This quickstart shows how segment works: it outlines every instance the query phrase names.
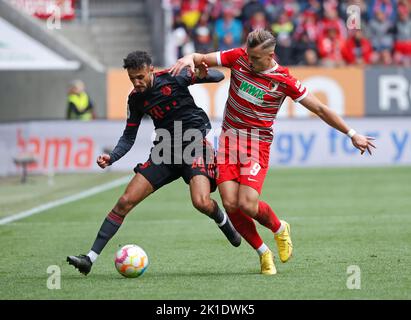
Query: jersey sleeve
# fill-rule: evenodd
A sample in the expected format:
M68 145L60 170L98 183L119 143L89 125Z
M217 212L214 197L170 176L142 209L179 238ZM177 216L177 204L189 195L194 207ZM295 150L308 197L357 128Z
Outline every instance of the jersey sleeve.
M187 87L195 83L195 76L188 67L187 67L183 69L175 78L178 84L183 87Z
M308 92L307 88L298 80L290 75L289 74L286 78L285 85L285 92L287 96L288 96L296 102L299 102L307 96Z
M117 144L113 150L110 154L110 164L111 164L123 157L132 147L135 141L138 130L143 114L139 109L138 102L137 104L129 97L127 105L127 117L126 126L123 132L123 134L120 138Z
M136 126L138 127L144 114L139 110L141 110L143 106L141 105L142 106L138 105L143 103L133 98L132 99L132 95L130 95L127 102L127 126Z
M238 59L241 56L245 54L244 49L238 48L233 48L235 49L231 49L223 51L216 52L217 56L217 62L219 66L223 66L226 67L231 68Z
M215 69L209 69L208 72L207 76L203 78L198 78L194 73L193 75L189 68L185 68L177 77L176 75L176 80L180 86L186 87L190 85L196 84L207 83L213 83L222 81L224 78L224 74L221 72Z

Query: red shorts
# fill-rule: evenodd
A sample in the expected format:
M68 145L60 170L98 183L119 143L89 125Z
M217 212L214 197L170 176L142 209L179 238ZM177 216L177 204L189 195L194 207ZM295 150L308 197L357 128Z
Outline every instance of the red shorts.
M232 180L251 187L257 191L260 195L269 165L270 144L271 143L253 140L237 139L237 141L229 140L222 134L219 139L219 145L217 153L217 165L216 180L217 186L223 182Z

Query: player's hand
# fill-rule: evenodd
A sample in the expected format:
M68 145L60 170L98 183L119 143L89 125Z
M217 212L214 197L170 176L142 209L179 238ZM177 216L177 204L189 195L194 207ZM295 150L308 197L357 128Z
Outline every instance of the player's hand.
M171 73L172 76L175 76L179 74L184 68L189 67L193 75L195 71L195 67L193 59L191 55L190 56L186 56L177 60L177 62L170 68L169 73Z
M368 151L369 154L372 155L372 151L371 153L372 148L376 148L377 147L373 144L372 140L375 140L375 138L367 136L364 136L359 134L355 134L352 138L352 143L355 147L361 151L361 155L364 154L365 151Z
M197 78L202 79L206 77L208 73L208 65L204 62L203 62L196 68L196 72L195 74Z
M101 154L103 155L98 156L97 161L96 161L99 166L104 169L105 168L110 165L110 159L111 159L110 155L106 154Z

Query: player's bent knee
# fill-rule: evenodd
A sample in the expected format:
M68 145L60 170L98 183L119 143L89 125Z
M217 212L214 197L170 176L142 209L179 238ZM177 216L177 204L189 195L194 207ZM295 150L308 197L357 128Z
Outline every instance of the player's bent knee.
M123 194L119 199L116 206L117 209L119 214L121 215L125 215L136 205L136 201L133 201L133 198L131 197L127 194Z
M253 217L257 214L258 210L258 203L250 202L242 200L243 201L239 201L238 208L244 213L252 217Z
M209 196L197 196L192 199L193 206L199 211L203 213L211 213L213 210L213 204Z
M225 200L223 198L223 205L226 212L230 213L234 213L238 208L238 203L237 201Z

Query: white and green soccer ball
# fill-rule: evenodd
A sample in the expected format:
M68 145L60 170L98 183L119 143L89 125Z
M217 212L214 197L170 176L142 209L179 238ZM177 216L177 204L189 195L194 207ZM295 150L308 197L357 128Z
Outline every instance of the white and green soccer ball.
M141 276L145 272L147 268L149 263L147 254L142 248L138 246L133 244L129 244L124 246L117 251L115 257L115 266L118 272L125 277L130 278L135 278Z

